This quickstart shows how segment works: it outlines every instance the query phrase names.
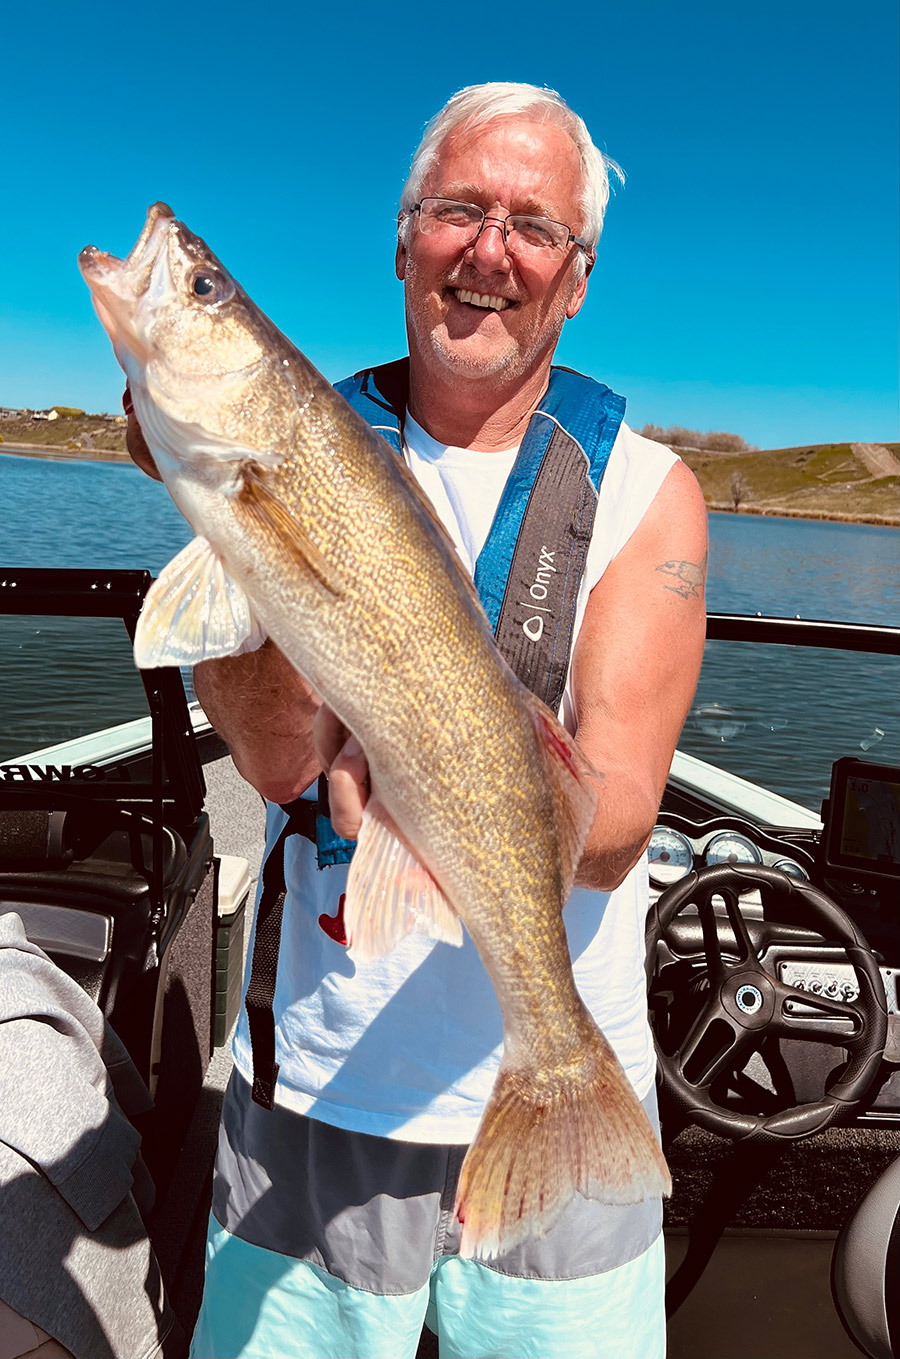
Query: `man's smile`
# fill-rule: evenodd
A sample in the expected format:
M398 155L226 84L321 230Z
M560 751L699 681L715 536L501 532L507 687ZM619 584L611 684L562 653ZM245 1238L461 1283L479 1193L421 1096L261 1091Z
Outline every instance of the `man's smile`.
M482 309L488 309L498 311L502 311L514 305L511 299L489 294L481 294L464 288L451 288L450 293L458 302Z

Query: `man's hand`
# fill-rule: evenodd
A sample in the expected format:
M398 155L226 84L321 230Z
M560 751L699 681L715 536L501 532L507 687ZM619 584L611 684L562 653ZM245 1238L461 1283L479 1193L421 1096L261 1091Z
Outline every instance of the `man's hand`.
M123 408L127 417L126 446L131 457L138 467L147 474L158 481L162 480L151 453L147 445L134 411L130 388L126 385L122 400Z
M313 721L312 736L316 753L329 781L329 801L331 822L337 834L346 839L357 839L361 827L362 813L369 796L369 774L367 760L358 741L324 703L319 709Z

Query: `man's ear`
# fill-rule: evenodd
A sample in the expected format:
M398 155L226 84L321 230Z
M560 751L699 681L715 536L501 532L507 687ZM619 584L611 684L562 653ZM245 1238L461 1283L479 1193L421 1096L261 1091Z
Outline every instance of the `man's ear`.
M589 260L585 274L575 286L566 309L566 319L572 319L579 312L585 299L588 281L588 276L593 265L593 260Z
M408 256L408 252L403 240L402 225L402 218L398 216L398 233L395 263L395 269L398 279L403 280L405 276L406 265Z

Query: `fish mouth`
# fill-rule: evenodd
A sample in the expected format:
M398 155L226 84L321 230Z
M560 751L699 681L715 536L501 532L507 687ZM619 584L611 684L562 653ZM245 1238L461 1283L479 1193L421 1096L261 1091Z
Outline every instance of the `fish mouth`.
M78 256L80 270L91 291L95 307L122 363L124 350L142 361L149 357L137 323L138 303L147 296L159 298L172 292L173 286L168 260L168 244L180 228L171 207L159 201L150 207L144 226L132 250L123 260L90 244Z

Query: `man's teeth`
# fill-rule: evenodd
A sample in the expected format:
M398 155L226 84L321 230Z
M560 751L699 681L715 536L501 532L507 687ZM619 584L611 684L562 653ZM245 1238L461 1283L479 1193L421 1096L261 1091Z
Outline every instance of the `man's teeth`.
M461 302L480 307L500 311L510 306L510 299L484 294L480 294L463 289L455 289L455 297Z

